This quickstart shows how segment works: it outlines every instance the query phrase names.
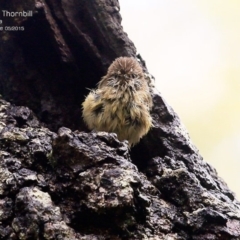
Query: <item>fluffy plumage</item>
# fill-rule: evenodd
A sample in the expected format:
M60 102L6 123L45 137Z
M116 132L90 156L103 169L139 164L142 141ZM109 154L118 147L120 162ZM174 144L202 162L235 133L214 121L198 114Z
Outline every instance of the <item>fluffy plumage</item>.
M119 57L109 67L106 76L104 76L98 84L98 88L89 93L82 105L83 109L83 118L89 129L100 131L113 132L118 135L119 140L128 140L130 146L136 144L149 130L152 125L152 119L150 115L150 110L152 106L152 99L147 82L144 77L143 71L140 65L134 58L124 57Z

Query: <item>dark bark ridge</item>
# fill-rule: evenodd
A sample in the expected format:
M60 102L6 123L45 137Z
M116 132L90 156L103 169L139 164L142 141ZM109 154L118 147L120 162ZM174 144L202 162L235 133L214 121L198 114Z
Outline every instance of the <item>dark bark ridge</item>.
M136 56L136 49L122 29L118 1L114 0L71 0L19 1L3 1L0 5L1 9L16 9L23 7L34 11L34 18L15 18L7 19L4 24L25 26L25 31L16 33L1 32L0 92L10 103L0 98L0 239L190 239L240 239L240 206L234 195L212 167L202 159L176 114L153 87L153 96L154 106L152 112L154 126L146 137L135 147L129 151L126 142L119 142L115 134L102 132L87 133L81 119L80 105L85 93L84 87L93 87L104 73L111 61L120 56ZM150 79L143 61L139 58ZM61 126L58 132L52 132Z

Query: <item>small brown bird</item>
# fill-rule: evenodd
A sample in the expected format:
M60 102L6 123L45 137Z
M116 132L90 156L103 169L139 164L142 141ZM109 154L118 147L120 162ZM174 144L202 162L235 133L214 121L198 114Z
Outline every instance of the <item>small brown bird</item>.
M135 145L149 130L152 125L152 119L150 114L150 110L152 106L152 100L147 81L145 80L143 71L139 63L134 58L126 57L119 57L112 63L108 69L106 76L104 76L98 84L98 88L89 93L82 105L83 109L83 118L90 130L113 132L117 134L119 140L128 140L130 146Z

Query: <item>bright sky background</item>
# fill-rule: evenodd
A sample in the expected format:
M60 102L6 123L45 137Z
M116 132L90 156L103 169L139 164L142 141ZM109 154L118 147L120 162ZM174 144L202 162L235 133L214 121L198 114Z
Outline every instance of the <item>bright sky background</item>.
M193 141L206 161L216 168L219 174L228 184L231 190L235 192L240 201L240 0L119 0L124 29L136 46L138 51L146 62L149 71L156 79L157 87L167 101L178 114L187 128Z

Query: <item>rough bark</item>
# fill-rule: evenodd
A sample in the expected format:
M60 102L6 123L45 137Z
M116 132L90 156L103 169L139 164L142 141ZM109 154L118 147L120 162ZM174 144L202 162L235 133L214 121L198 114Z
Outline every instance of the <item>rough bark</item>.
M81 103L89 88L94 87L114 59L120 56L136 56L136 49L122 29L118 0L33 0L23 1L9 0L0 2L0 9L15 11L20 9L33 10L35 16L27 18L3 18L3 25L16 26L24 26L25 31L11 32L1 32L0 49L0 92L7 101L0 98L0 239L164 239L168 240L183 239L212 239L240 239L240 205L231 191L213 168L202 159L176 114L153 87L154 106L152 112L154 126L146 137L130 151L126 142L119 142L115 134L102 132L87 132L81 118ZM143 60L138 56L147 74L147 69Z

